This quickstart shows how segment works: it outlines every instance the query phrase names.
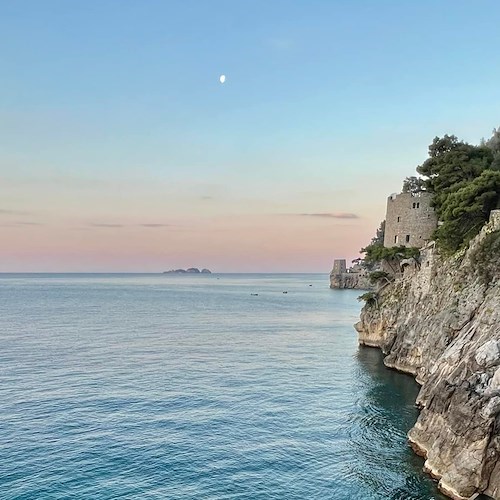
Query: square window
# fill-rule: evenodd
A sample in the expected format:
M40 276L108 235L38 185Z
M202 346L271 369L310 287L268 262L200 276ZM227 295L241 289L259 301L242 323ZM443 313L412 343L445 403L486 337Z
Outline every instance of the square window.
M410 235L406 235L406 239L405 237L406 241L406 243L409 243L410 241Z
M394 243L397 243L398 241L398 236L396 236L398 235L394 236Z

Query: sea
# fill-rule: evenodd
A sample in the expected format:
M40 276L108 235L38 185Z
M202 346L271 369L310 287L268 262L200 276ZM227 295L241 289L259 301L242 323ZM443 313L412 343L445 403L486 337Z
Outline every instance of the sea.
M330 290L327 274L222 274L200 275L141 274L4 274L0 276L0 500L9 499L228 499L275 500L330 499L442 499L433 481L422 472L423 461L408 448L406 434L419 415L414 404L419 388L411 377L384 368L380 350L358 346L354 325L360 313L359 290Z

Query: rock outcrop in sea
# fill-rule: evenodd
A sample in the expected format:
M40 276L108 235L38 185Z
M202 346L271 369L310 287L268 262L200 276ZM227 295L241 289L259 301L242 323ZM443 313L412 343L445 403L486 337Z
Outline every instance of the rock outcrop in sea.
M199 273L206 274L211 274L210 270L205 268L200 271L198 268L189 268L187 269L173 269L168 271L164 271L163 274L201 274Z
M330 288L335 289L347 289L370 290L372 287L368 277L368 273L364 274L358 273L346 273L339 274L330 273Z
M421 408L420 416L408 435L410 443L415 451L425 457L425 470L438 480L440 490L454 499L470 499L481 493L500 500L500 209L491 212L490 221L471 242L466 250L446 259L440 256L432 243L422 249L418 266L408 267L400 278L381 286L363 308L357 328L360 344L381 348L385 355L384 365L413 375L421 386L416 404Z

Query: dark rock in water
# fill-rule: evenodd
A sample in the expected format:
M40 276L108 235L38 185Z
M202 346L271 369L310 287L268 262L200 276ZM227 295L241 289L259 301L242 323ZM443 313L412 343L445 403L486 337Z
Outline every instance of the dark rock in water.
M206 274L211 274L211 271L208 269L205 268L201 270L201 273Z
M183 269L174 269L176 270L171 270L163 272L163 274L185 274L187 271Z

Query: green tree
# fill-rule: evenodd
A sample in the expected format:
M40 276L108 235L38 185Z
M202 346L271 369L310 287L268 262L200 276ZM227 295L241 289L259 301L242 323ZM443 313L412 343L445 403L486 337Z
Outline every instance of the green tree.
M429 158L421 165L417 167L417 172L425 177L425 188L433 194L433 204L439 219L443 216L442 209L447 197L452 193L471 182L485 170L491 167L493 156L492 150L486 146L476 146L461 142L454 136L446 136L442 140L436 137L429 147Z
M384 262L387 268L390 269L393 275L398 274L400 269L400 262L404 259L413 258L418 259L421 251L415 247L396 246L392 247L384 247L383 245L376 243L378 244L371 244L366 247L361 249L361 253L365 254L364 260L366 268L370 270L377 268L380 263Z
M500 126L497 130L497 128L493 129L492 133L492 137L487 141L486 140L485 145L491 149L496 153L500 152Z
M383 245L385 233L385 227L386 221L384 220L380 223L379 227L376 231L376 235L372 238L371 243L373 245L378 244Z
M494 159L493 160L491 168L496 170L500 170L500 127L496 129L493 129L492 136L489 140L484 143L486 146L492 150Z
M428 148L430 158L435 158L449 152L463 144L455 135L450 135L452 136L446 134L443 138L435 137L432 144Z
M356 299L359 301L363 301L365 302L367 307L369 307L376 306L378 309L378 296L376 292L370 291L372 292L367 292L361 295Z
M490 211L500 207L500 171L487 169L482 172L478 177L448 195L443 203L441 211L442 215L442 224L436 231L435 236L441 248L448 252L456 251L461 246L468 243L473 236L475 236L489 217Z
M417 167L417 172L424 177L425 189L433 195L432 204L441 223L435 233L435 237L440 247L446 252L454 252L466 244L477 234L484 223L488 220L490 210L497 207L499 202L500 142L500 133L494 130L493 137L477 146L461 141L455 136L446 135L442 138L436 137L429 147L429 158L421 165Z
M406 177L403 183L402 192L415 194L425 190L425 183L424 179L414 176Z
M372 263L378 263L383 260L392 261L398 261L409 258L418 258L420 254L419 248L413 247L397 246L389 247L385 247L379 244L371 244L366 247L361 249L361 253L365 253L365 262L369 264Z

